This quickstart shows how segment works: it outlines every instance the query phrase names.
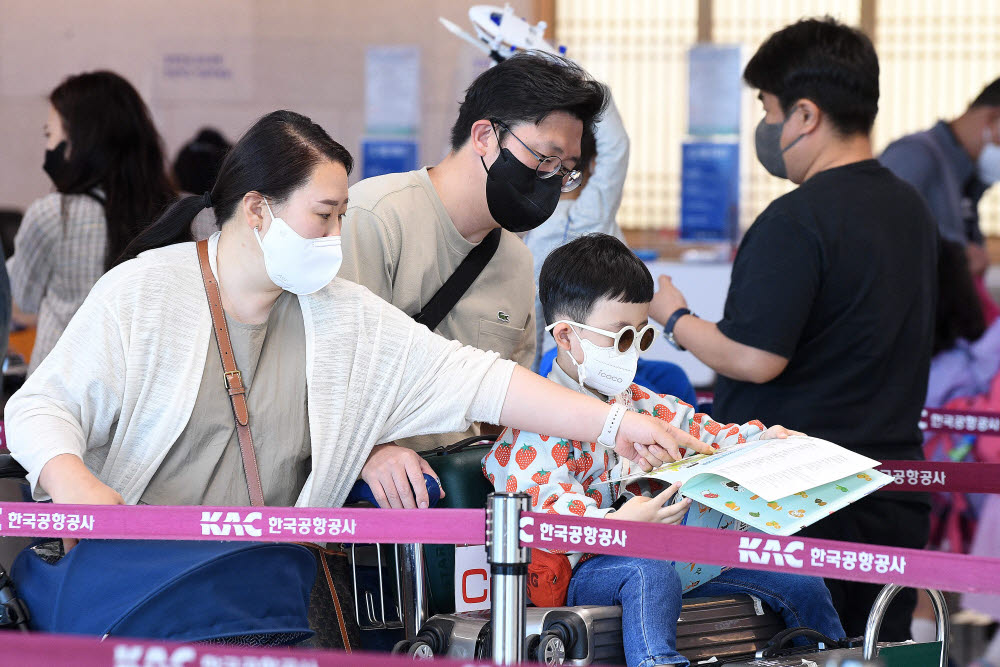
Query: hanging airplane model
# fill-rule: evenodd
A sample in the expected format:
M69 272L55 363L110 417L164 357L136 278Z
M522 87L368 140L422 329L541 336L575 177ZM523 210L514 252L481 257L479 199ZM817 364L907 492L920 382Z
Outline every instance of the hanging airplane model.
M564 55L566 51L565 46L554 47L542 37L547 26L543 20L533 25L523 18L515 16L511 6L507 4L502 8L489 5L477 5L470 8L469 18L477 35L471 35L453 22L441 17L439 19L446 29L488 55L496 62L501 62L518 50L536 50L558 55Z

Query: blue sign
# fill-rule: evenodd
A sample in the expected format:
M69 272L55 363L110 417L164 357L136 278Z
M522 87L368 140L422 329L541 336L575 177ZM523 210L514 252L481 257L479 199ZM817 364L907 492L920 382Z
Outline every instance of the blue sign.
M418 145L416 140L389 140L367 139L362 141L362 178L365 179L383 174L413 171L418 168Z
M738 238L739 188L739 145L735 142L684 142L682 149L681 201L681 223L680 240L685 241L708 242L733 242Z

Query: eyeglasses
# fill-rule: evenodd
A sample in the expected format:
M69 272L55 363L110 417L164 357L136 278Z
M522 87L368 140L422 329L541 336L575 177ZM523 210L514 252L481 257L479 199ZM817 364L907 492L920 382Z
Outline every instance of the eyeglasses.
M532 149L513 133L507 125L500 121L494 119L492 122L498 125L512 136L539 161L535 169L536 175L540 180L546 180L558 176L563 179L562 192L570 192L578 187L582 179L582 171L576 169L570 170L562 165L562 159L557 156L543 156Z
M638 352L645 352L651 347L658 333L657 329L650 323L638 330L630 325L623 328L617 332L612 332L567 320L560 320L546 327L546 332L550 332L558 324L566 324L604 335L614 340L614 346L622 355L635 345Z

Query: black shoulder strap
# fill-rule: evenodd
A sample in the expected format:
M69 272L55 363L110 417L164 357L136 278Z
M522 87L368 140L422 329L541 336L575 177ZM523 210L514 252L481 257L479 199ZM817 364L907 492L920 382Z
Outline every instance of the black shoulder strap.
M432 330L436 328L463 296L475 281L495 254L501 240L501 229L497 228L492 231L466 256L448 279L438 290L421 311L412 318L417 322L423 324Z

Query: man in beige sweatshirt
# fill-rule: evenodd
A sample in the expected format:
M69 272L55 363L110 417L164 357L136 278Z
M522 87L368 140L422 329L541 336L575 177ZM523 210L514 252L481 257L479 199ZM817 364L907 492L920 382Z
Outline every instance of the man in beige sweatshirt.
M367 179L353 186L343 227L344 263L339 276L363 285L413 317L419 313L469 253L495 229L502 229L498 248L489 263L435 330L440 335L485 350L491 350L530 369L535 358L533 258L518 236L538 226L552 214L561 194L578 186L581 136L599 119L609 101L609 90L572 62L549 55L526 53L511 57L481 74L468 89L451 132L451 151L438 165L407 173L390 174ZM385 457L384 478L405 481L404 469L418 465L410 450L421 451L454 442L479 430L462 433L420 437L388 444L373 455ZM413 506L414 499L405 484L396 483L398 500L385 488L391 506Z

